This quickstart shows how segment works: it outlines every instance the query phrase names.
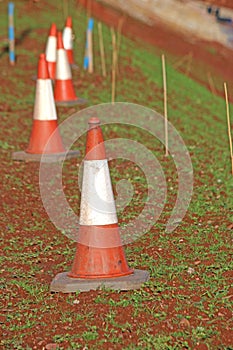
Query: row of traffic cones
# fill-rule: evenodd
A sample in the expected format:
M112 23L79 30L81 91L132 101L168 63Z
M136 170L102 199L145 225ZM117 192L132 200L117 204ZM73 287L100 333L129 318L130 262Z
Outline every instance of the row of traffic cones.
M85 103L86 101L76 96L73 84L71 67L77 66L74 64L73 43L72 20L69 16L66 21L66 25L62 33L61 31L57 31L56 25L54 23L51 25L49 34L45 50L45 55L48 66L49 76L50 79L55 82L54 87L54 96L56 104L68 106Z
M50 290L54 292L62 292L67 293L79 291L87 291L103 287L118 290L127 290L139 288L149 277L148 271L130 269L127 262L119 231L118 222L108 165L102 132L98 118L90 118L89 123L89 129L87 135L83 174L80 217L76 251L71 271L57 274L51 283ZM67 158L67 153L64 148L58 127L55 101L70 98L76 98L72 84L69 64L62 40L61 31L56 34L57 40L57 50L56 73L54 87L54 95L51 77L52 65L50 69L44 52L39 57L32 131L28 147L25 152L17 152L13 155L13 159L24 160L40 160L46 148L47 161L53 161ZM77 151L69 151L70 157L77 156ZM53 133L52 138L48 145L48 140Z
M86 103L86 101L76 95L73 84L70 63L73 59L73 51L68 44L69 50L65 50L63 43L72 35L71 24L71 18L68 16L66 31L64 31L66 40L62 39L62 33L56 30L55 24L52 24L46 48L46 53L39 56L34 108L33 117L33 122L29 145L26 151L14 152L12 156L14 160L33 161L53 161L62 160L65 158L77 157L79 151L65 151L58 128L56 108L55 105L71 106ZM56 49L56 61L54 61L54 54L50 48ZM51 76L55 75L54 88L54 93ZM45 147L52 134L54 134L47 147ZM47 156L41 157L44 152ZM68 58L70 56L70 62Z
M62 105L69 106L79 104L83 104L87 101L79 97L77 97L74 89L72 78L72 74L68 59L67 53L63 45L62 35L60 31L57 34L57 55L56 72L54 88L54 98L57 105Z
M56 65L57 57L56 59L57 41L57 28L55 23L52 23L49 33L46 45L45 51L46 59L48 63L48 67L49 73L51 79L54 80L56 76ZM72 18L69 16L66 21L65 27L62 34L62 37L64 48L66 51L69 64L74 68L77 68L77 64L76 66L74 61L73 46L73 37L72 22Z

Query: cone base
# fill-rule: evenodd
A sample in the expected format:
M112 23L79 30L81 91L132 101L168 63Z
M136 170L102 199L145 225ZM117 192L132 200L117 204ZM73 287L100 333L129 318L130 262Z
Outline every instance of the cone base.
M73 70L79 70L79 66L74 63L71 63L70 66L72 69Z
M50 286L50 291L52 292L73 293L78 291L83 292L105 288L113 290L124 290L122 291L130 290L139 289L144 282L148 281L149 277L149 272L145 270L141 270L135 269L132 274L126 276L110 278L89 279L73 278L68 277L68 273L66 272L60 273L56 275L52 282Z
M133 273L135 271L130 269L124 273L120 273L118 274L116 273L111 276L107 276L102 274L103 275L89 275L81 274L77 275L71 272L67 273L68 277L74 278L89 279L94 280L92 279L113 278L118 278L123 276L127 276Z
M31 77L31 80L36 81L38 80L36 79L38 79L36 75L35 75ZM51 78L50 79L54 85L54 80L56 80Z
M58 106L62 106L67 107L77 105L82 105L87 103L88 101L86 99L80 98L76 98L78 99L67 101L55 101L55 104Z
M47 163L63 161L67 159L75 158L79 156L80 155L80 151L76 150L69 150L71 151L61 153L45 154L34 154L28 153L24 151L14 152L12 155L12 159L16 161L20 161L31 162L35 161L38 162L43 162Z
M28 148L27 146L26 152L32 154L44 154L42 153L51 154L64 153L65 151L59 130L57 122L55 119L51 120L43 120L33 119L33 123Z

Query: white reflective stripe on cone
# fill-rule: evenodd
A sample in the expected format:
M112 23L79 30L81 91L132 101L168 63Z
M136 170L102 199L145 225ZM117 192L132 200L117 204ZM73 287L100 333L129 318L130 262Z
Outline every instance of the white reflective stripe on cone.
M63 34L63 42L64 48L69 50L73 48L72 31L72 29L68 27L66 27L65 29L64 27Z
M65 50L63 49L58 49L57 51L57 55L56 74L56 79L59 80L68 80L72 79L72 75L70 66L68 60L67 54Z
M36 88L36 93L34 107L33 119L38 120L57 120L57 116L54 99L52 85L52 83L50 79L37 79Z
M114 224L118 222L117 218L115 205L112 188L108 164L107 159L103 160L96 160L84 161L83 178L81 199L80 220L80 225L103 225Z
M53 36L50 36L48 39L45 51L46 59L49 62L56 62L56 50L57 42L57 38Z

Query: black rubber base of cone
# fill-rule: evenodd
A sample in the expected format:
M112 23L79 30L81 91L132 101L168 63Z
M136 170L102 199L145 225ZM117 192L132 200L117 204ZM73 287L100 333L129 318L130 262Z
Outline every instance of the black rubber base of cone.
M55 103L57 106L61 106L68 107L78 105L83 105L87 103L88 102L87 100L82 98L78 98L78 99L70 101L55 101Z
M140 288L142 284L146 282L149 278L149 271L140 270L136 269L132 274L125 276L113 278L106 278L90 279L72 278L68 277L67 272L57 274L53 280L50 286L50 291L53 292L71 293L79 291L84 292L92 290L98 290L104 288L115 290L120 290L124 291L138 289Z
M76 158L80 155L80 151L76 150L70 150L70 151L62 153L47 154L42 156L42 154L34 154L28 153L24 151L14 152L12 155L12 159L16 161L20 161L31 162L35 161L38 162L44 162L49 163L63 161L66 159Z

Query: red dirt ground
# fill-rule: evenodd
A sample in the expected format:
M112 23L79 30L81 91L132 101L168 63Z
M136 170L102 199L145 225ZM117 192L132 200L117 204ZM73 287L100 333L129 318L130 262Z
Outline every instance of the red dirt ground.
M122 33L134 39L138 39L153 45L169 54L182 60L182 57L190 55L192 60L189 70L189 75L193 78L201 83L214 93L223 96L223 82L226 81L230 90L233 86L233 80L232 57L233 51L216 42L206 42L196 38L191 38L180 33L172 31L163 24L157 23L153 26L149 26L125 15L122 29ZM119 21L124 15L112 8L104 6L95 0L90 1L86 0L80 0L79 4L85 7L95 17L102 20L108 25L117 28ZM230 0L212 0L205 3L212 3L219 6L227 6L233 9L233 2ZM186 61L184 70L187 70L187 61Z
M45 293L45 300L38 300L35 296L35 302L30 305L32 312L39 309L40 305L44 307L53 305L56 312L52 315L48 312L43 314L39 320L40 324L32 325L30 329L26 329L28 342L34 349L50 349L45 345L52 342L52 335L56 334L56 328L62 333L73 333L82 334L86 329L84 321L90 326L97 327L100 333L106 326L101 314L105 315L112 311L111 306L95 302L96 298L104 296L100 291L92 292L77 296L76 304L71 300L69 305L64 300L64 295ZM233 84L233 71L231 67L232 51L214 43L208 44L217 50L216 56L207 51L207 43L196 41L192 43L180 35L169 31L164 27L158 24L152 28L127 18L123 26L123 32L146 41L177 57L181 57L192 52L194 61L199 63L202 67L211 66L211 74L219 75L219 80L226 79L229 83ZM17 245L20 241L35 238L29 247L22 248L21 253L36 253L38 250L36 234L30 231L38 215L47 223L48 219L41 202L39 187L32 195L31 184L38 184L38 164L16 164L14 169L9 162L7 151L3 151L4 155L4 162L2 166L2 174L4 178L5 185L11 185L10 176L18 171L19 184L12 188L13 192L2 193L2 199L6 203L10 202L12 209L12 216L16 214L18 209L20 218L16 232L12 233L9 226L9 235L16 240ZM59 243L54 243L56 238L59 240L60 233L52 235L46 233L46 247L42 241L43 249L50 247L45 253L41 253L37 258L33 257L33 263L38 267L36 277L47 286L58 269L59 263L64 262L64 255L54 257L53 249L59 247L63 253L64 247ZM166 306L169 311L170 319L162 320L158 327L163 331L171 331L198 326L199 324L196 318L196 309L192 305L201 301L195 296L190 294L190 303L185 306L185 314L190 315L190 319L182 318L179 324L173 324L172 319L177 314L175 298L167 299L167 303L156 301L157 312L161 314ZM133 336L135 342L138 318L133 314L132 305L124 307L124 311L116 316L116 322L123 325L128 321L133 326L119 331L125 346L131 345ZM94 15L109 24L117 26L121 15L111 9L104 9L99 3L92 1L92 10ZM230 321L229 309L219 309L218 316L214 321L214 325L218 323L220 318L225 318L228 322L221 331L221 341L231 346ZM28 292L16 284L12 290L6 290L11 296L12 305L9 309L17 312L18 302L27 301ZM30 274L26 265L15 271L17 261L11 261L12 273L1 271L8 279L22 280L25 273ZM83 314L84 322L76 321L75 326L71 324L68 317L66 324L59 319L66 313ZM10 327L26 324L27 314L21 319L17 319L17 315L13 314L14 319L6 320L7 330L10 334ZM27 126L24 121L29 111L21 111L20 117L22 134L26 133ZM209 84L193 68L190 72L196 79L201 81L208 86ZM5 131L9 136L13 134L7 115L2 118L5 124L10 126ZM119 349L121 345L115 346L109 342L102 344L102 349ZM158 254L169 261L171 257L162 251L153 252L151 247L151 255ZM10 304L8 298L3 298L3 312L7 311ZM0 110L15 113L7 103L1 106ZM142 323L152 317L143 311L140 316ZM194 349L204 350L208 347L201 341ZM111 298L116 302L121 300L119 293L112 293ZM172 280L172 288L177 288L182 283L178 280ZM29 230L23 233L23 240L22 239L22 228L25 223L24 219L28 224ZM46 227L49 233L54 232L54 226L50 222ZM51 329L51 338L45 338L46 329ZM28 50L32 47L32 43L28 41L23 47ZM147 307L153 309L155 303L151 301ZM87 349L84 345L83 340L79 338L79 344L83 345L83 349ZM201 322L205 322L207 318L203 312ZM34 86L34 82L28 81L29 88ZM76 166L76 161L72 160L70 166ZM86 84L93 82L90 76ZM5 316L1 318L0 323L5 322ZM96 86L101 83L101 76L99 81L95 82ZM21 349L26 349L27 344L23 344ZM190 281L197 276L190 275ZM86 0L80 0L85 6ZM51 271L52 275L48 275L47 270ZM149 297L150 290L145 290ZM92 312L94 317L88 318ZM13 90L14 86L7 86ZM217 2L223 4L224 0ZM25 69L31 71L29 66ZM154 35L159 31L159 36ZM224 2L230 4L230 0ZM7 71L10 75L10 67ZM232 295L232 289L228 292ZM3 85L5 80L1 79ZM183 294L185 298L185 290Z

